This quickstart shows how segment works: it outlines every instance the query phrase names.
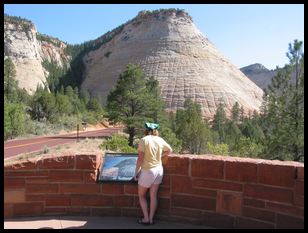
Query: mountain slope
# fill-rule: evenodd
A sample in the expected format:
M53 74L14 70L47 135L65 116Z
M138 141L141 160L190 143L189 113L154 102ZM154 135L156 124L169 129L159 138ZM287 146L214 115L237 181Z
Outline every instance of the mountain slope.
M38 85L44 86L48 73L41 64L45 60L50 62L53 61L59 66L67 66L72 57L66 55L64 51L66 44L55 38L38 33L36 27L31 21L17 17L5 15L4 18L4 56L11 58L15 66L16 72L16 78L18 81L19 88L24 88L30 94L34 93Z
M140 65L148 76L152 76L159 81L163 99L169 111L173 111L182 108L186 97L201 104L203 116L212 118L220 101L223 102L228 116L231 112L232 107L236 101L243 107L246 114L254 110L258 111L262 101L263 91L254 83L250 80L226 58L213 45L198 29L194 24L191 18L184 10L162 10L152 12L140 12L137 17L125 24L118 33L113 36L111 40L94 50L86 54L83 58L85 66L83 88L88 90L98 97L104 103L109 92L115 84L120 74L125 68L128 63L135 63Z

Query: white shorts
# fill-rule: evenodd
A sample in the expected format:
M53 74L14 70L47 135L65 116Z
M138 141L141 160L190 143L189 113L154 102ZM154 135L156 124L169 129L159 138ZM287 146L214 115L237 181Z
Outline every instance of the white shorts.
M153 184L159 184L162 182L163 174L163 168L162 166L158 166L147 170L142 169L138 178L138 185L148 188Z

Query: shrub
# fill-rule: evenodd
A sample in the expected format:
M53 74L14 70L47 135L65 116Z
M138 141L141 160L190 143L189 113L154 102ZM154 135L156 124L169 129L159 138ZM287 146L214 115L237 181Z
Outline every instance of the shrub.
M223 143L219 144L213 144L210 142L207 143L207 144L209 152L210 153L218 155L228 155L229 151L229 147L228 145Z
M128 141L126 137L121 135L113 135L112 137L104 141L103 142L100 146L100 149L105 150L109 150L118 152L129 153L137 153L137 149L129 146L128 143Z

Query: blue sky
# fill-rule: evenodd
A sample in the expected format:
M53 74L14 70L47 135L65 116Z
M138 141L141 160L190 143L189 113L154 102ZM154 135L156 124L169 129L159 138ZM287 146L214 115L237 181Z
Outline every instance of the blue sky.
M56 37L63 41L74 44L94 39L135 17L140 10L154 10L164 8L174 8L185 9L193 19L194 22L203 34L228 58L239 68L255 63L261 63L269 69L274 69L277 65L281 67L288 62L286 55L288 48L288 44L297 39L304 41L304 4L113 4L90 4L88 5L80 4L4 4L4 12L10 15L19 16L31 20L36 26L39 32Z

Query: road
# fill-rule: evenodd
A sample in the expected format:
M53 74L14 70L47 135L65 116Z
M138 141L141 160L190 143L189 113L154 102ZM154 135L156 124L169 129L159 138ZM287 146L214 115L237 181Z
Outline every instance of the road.
M56 146L62 144L73 142L77 140L77 133L70 133L70 134L41 137L19 140L12 140L4 142L4 158L11 157L23 153L27 153L36 151L44 149L44 147L51 147ZM120 131L124 128L117 127L109 128L97 130L83 132L83 131L79 132L79 139L92 138L101 138L110 136L115 133Z

